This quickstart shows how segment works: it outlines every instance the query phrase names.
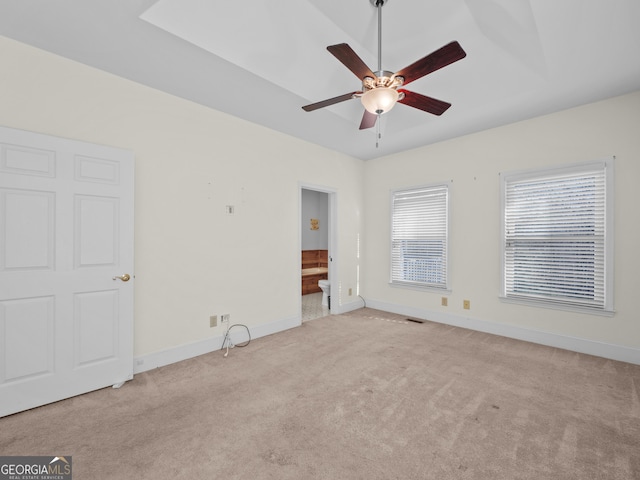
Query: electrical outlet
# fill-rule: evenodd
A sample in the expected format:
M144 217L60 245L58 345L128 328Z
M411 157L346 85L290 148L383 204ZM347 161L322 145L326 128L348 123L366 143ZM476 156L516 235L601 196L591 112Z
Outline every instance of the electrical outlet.
M469 310L470 308L470 301L468 300L463 300L463 308Z
M228 323L230 320L230 314L222 314L221 317L221 322L224 323Z
M212 315L214 316L210 316L210 328L216 327L217 326L217 322L218 318L217 315Z
M352 288L349 288L348 291L348 296L352 296Z
M441 305L444 306L448 306L448 298L446 297L442 297L441 300Z

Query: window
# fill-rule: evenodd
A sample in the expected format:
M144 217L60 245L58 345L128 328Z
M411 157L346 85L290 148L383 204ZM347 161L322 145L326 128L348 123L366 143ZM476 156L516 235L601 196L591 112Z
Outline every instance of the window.
M391 245L391 284L395 285L448 289L447 261L448 241L448 185L435 185L395 191L391 195L392 206Z
M502 175L502 229L503 288L502 295L504 299L600 313L613 312L613 255L612 202L613 160L557 169Z

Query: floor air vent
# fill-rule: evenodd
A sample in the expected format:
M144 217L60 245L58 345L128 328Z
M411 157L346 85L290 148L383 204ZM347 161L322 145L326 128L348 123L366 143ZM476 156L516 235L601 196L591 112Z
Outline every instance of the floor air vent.
M424 321L419 319L407 318L406 320L410 322L419 323L421 324L425 322Z

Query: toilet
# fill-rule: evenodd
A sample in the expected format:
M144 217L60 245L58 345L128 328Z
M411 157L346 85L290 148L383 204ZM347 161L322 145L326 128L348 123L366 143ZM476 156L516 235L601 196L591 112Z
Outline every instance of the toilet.
M330 287L330 283L329 280L318 280L318 285L321 289L323 294L322 296L322 300L321 302L322 306L329 306Z

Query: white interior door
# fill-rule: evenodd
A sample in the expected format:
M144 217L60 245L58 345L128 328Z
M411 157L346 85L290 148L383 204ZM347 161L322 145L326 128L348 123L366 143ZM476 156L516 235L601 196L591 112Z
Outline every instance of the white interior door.
M129 151L0 127L0 417L122 382L133 378L133 154Z

